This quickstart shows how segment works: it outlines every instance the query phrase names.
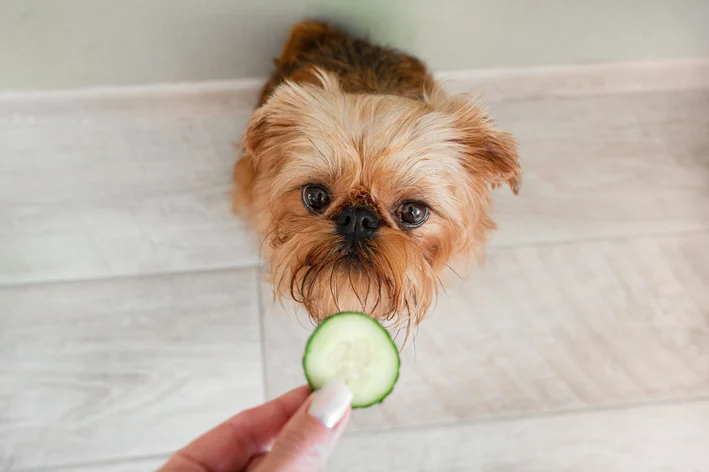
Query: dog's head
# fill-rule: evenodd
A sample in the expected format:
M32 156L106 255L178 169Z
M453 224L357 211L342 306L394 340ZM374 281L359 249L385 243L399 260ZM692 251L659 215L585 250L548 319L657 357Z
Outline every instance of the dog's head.
M381 320L394 320L416 325L424 316L436 294L440 272L454 256L477 251L494 225L489 217L490 189L507 182L516 193L520 176L516 143L510 135L499 130L468 96L447 97L437 90L423 102L395 96L350 94L342 92L335 78L320 72L320 85L285 83L254 114L248 123L243 143L252 174L250 218L263 237L276 293L302 302L316 323L333 313L348 310L362 311Z

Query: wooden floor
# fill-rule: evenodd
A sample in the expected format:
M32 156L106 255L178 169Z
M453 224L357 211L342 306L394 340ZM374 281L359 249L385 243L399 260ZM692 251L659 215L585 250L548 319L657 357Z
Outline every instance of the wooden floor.
M357 412L330 465L333 471L629 472L709 471L709 62L686 61L677 63L604 66L480 73L452 77L451 89L484 93L493 115L520 139L526 180L519 198L501 190L496 201L497 232L484 265L466 282L448 274L448 290L404 354L402 376L391 399L379 407ZM229 211L229 176L234 159L233 150L254 99L253 89L234 83L203 86L0 96L0 471L123 471L154 470L175 449L234 412L259 403L303 382L299 358L308 333L289 307L271 306L270 287L262 282L255 243Z

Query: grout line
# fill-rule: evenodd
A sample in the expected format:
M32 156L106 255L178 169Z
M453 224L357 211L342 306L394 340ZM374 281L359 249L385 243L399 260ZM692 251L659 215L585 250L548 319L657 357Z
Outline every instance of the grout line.
M544 419L559 417L626 410L632 410L657 407L700 403L709 401L709 394L692 395L694 396L649 400L631 401L631 402L584 407L553 409L527 413L523 412L498 415L465 420L453 420L445 422L431 423L408 426L395 426L390 428L354 431L346 435L346 437L358 437L368 435L384 435L392 433L413 432L425 432L426 430L447 429L495 423L506 423L517 421Z
M114 98L133 98L145 95L168 96L174 94L181 94L198 95L208 93L218 93L240 91L252 92L256 94L268 77L253 77L251 78L178 82L155 83L145 84L108 85L102 85L63 89L29 90L16 90L0 91L0 101L17 102L21 103L28 100L45 101L71 99Z
M43 472L54 471L73 470L76 468L82 468L97 467L137 463L135 462L159 461L166 462L173 453L157 453L152 454L133 456L126 458L118 458L84 462L80 462L24 468L16 469L12 468L6 470L16 472ZM6 469L0 469L4 471Z
M169 276L182 276L226 272L251 270L260 268L260 263L253 263L242 266L236 265L231 265L207 267L198 267L189 269L136 273L114 274L104 274L92 277L82 277L62 279L49 279L33 281L23 281L15 283L0 283L0 292L10 289L39 286L73 284L79 284L97 282L104 282L117 281L131 279L139 279Z
M99 275L92 277L82 277L62 279L49 279L4 283L0 282L0 292L10 289L40 286L102 282L118 280L150 278L168 276L184 276L192 274L203 274L254 269L261 270L262 262L258 262L241 266L235 265L215 266L152 272ZM508 251L514 249L559 246L566 246L580 244L605 242L628 241L647 239L661 239L676 236L687 236L703 234L709 234L709 227L700 227L700 228L662 232L663 231L632 234L623 234L615 236L598 236L563 239L544 241L534 241L518 243L503 243L495 244L493 237L487 247L486 254Z
M694 57L616 61L604 61L585 63L557 64L519 66L474 68L434 71L435 78L439 80L445 79L460 80L496 80L501 77L510 77L515 78L540 77L545 78L550 76L573 77L580 75L589 75L600 72L615 74L640 71L645 72L654 72L666 70L674 71L681 68L705 71L704 67L709 66L709 58L702 56Z
M709 83L690 87L682 87L678 88L666 87L660 87L644 89L640 88L636 89L615 89L583 91L557 91L552 93L548 92L530 93L506 96L497 96L490 93L481 93L480 97L486 110L494 111L494 107L498 104L515 104L520 102L533 103L547 101L563 101L580 100L586 98L595 98L613 96L636 96L646 94L654 94L665 91L674 93L689 92L695 92L698 90L705 90L709 89Z
M403 432L424 433L428 430L444 430L461 427L466 427L496 423L507 423L515 421L546 419L575 415L583 415L597 413L688 404L695 404L709 401L709 394L702 394L693 396L613 404L591 407L583 407L536 412L495 416L469 420L440 423L433 423L411 426L403 426L390 428L382 430L370 430L354 431L346 434L343 438L359 438L367 436L379 436L393 434L399 434ZM9 469L18 472L35 472L58 471L77 468L87 468L91 466L105 466L125 464L155 460L166 461L172 453L158 453L127 458L111 459L97 461L70 463L66 464L14 469Z
M664 231L630 234L622 234L614 236L597 236L563 239L544 241L534 241L523 243L502 243L496 244L492 243L487 246L486 253L502 252L514 249L543 247L552 246L569 246L577 244L590 244L604 242L623 242L647 239L663 239L675 236L686 236L704 234L709 234L709 226L692 229L671 231ZM493 235L491 242L495 239Z
M263 302L262 277L261 267L258 267L254 272L256 287L258 321L260 341L261 363L262 389L262 398L264 402L268 400L267 364L265 316L266 314Z

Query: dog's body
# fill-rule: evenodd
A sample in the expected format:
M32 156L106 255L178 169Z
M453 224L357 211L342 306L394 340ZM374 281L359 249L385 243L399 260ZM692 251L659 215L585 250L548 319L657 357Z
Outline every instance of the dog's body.
M417 59L386 48L373 45L364 40L349 36L328 24L315 22L306 22L295 25L270 78L263 90L260 103L263 104L278 86L286 80L298 83L308 83L319 86L320 81L313 72L314 67L337 75L340 88L344 93L387 95L398 95L422 101L425 92L431 92L434 83L424 64Z
M363 311L377 318L417 323L424 316L437 292L438 275L452 257L478 252L494 224L489 218L490 190L507 181L516 193L520 178L516 142L496 127L468 96L446 97L422 62L410 56L371 44L324 23L307 22L295 25L248 125L243 140L244 151L235 168L235 207L263 239L276 293L303 303L315 322L343 309Z

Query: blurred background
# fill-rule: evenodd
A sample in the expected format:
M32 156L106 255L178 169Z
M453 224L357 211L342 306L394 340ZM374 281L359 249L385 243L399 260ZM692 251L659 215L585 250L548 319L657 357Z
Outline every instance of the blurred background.
M449 70L649 60L705 56L709 47L709 3L705 0L598 0L591 2L556 0L439 1L425 0L358 1L344 0L153 0L149 1L71 0L2 0L0 26L0 85L3 89L68 88L93 86L215 80L266 76L291 24L303 18L322 18L339 23L378 42L401 48L420 56L435 70Z
M392 396L381 405L356 413L330 464L334 471L695 472L709 470L709 0L408 0L359 0L0 0L0 471L76 471L121 472L157 469L173 451L235 412L260 403L304 382L300 359L311 327L292 304L274 304L253 236L231 212L230 196L235 150L260 88L293 23L306 18L325 19L423 58L452 91L482 95L493 117L519 140L525 182L518 198L505 189L495 193L494 216L498 226L483 264L464 280L446 271L438 305L403 352L401 377Z

